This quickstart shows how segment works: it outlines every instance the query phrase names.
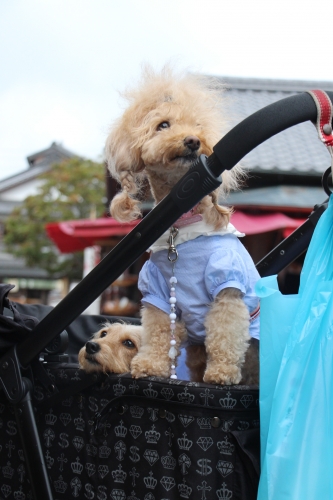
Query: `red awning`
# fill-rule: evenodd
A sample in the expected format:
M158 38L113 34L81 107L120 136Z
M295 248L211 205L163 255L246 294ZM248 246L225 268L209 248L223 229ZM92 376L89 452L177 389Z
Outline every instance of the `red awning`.
M258 234L281 229L284 230L284 235L285 237L301 225L307 219L293 219L281 213L275 213L263 215L250 215L240 211L236 211L231 218L231 222L239 231L244 233L247 235L251 235Z
M121 223L112 218L101 218L94 219L67 221L55 223L50 223L46 225L46 230L48 235L57 246L62 253L69 253L81 250L96 244L111 237L115 237L124 236L130 232L139 222Z
M121 223L112 218L100 218L93 220L84 220L68 221L56 223L50 223L46 225L47 234L54 242L62 253L68 253L78 251L90 246L101 243L101 241L106 240L111 237L125 236L140 222ZM293 219L281 213L276 213L265 215L251 215L238 211L232 215L231 220L232 224L241 232L250 235L258 234L281 229L284 230L284 235L289 234L305 221L305 219Z

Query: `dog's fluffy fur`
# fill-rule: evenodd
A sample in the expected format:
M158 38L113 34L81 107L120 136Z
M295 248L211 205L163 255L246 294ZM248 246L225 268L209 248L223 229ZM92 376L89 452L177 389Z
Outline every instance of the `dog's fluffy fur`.
M94 334L93 338L86 343L81 349L78 356L80 367L88 373L101 371L102 372L125 373L130 372L130 365L133 358L138 352L141 345L141 339L142 327L140 326L116 323L106 323L103 328Z
M110 207L112 216L121 221L130 221L140 216L139 203L136 197L140 192L142 178L147 177L152 194L157 203L164 198L200 154L211 155L213 147L225 132L226 122L223 112L223 93L221 85L212 80L187 74L177 75L168 67L158 73L146 68L141 83L134 89L124 94L130 103L123 115L113 127L106 143L106 156L110 172L121 184L121 191L113 199ZM205 320L206 336L207 365L204 376L206 382L225 384L235 384L241 381L241 371L249 344L249 312L243 301L240 291L234 288L228 288L220 292L212 304ZM166 377L170 375L170 360L168 356L170 337L170 320L169 315L149 304L142 312L143 333L138 354L132 359L131 372L134 377L142 377L152 375ZM231 209L217 205L219 192L215 191L201 201L196 210L216 231L228 225ZM226 191L237 187L243 174L242 168L238 166L223 173L222 189ZM185 325L177 320L175 333L177 350L186 336Z

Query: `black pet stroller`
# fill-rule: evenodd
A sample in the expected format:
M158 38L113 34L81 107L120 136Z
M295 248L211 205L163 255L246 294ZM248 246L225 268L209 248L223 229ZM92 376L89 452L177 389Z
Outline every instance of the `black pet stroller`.
M214 386L186 379L168 380L152 377L135 381L128 375L88 375L79 371L74 355L105 318L98 316L80 316L87 306L184 213L191 209L201 198L216 188L221 182L220 174L226 169L230 169L256 146L283 130L304 121L317 119L317 108L310 94L304 93L284 99L257 112L232 129L215 147L211 157L200 157L167 197L138 224L79 285L52 310L47 309L41 314L33 307L18 305L4 314L4 307L12 307L7 298L10 286L2 287L0 299L1 352L0 377L2 388L0 395L0 499L35 500L65 499L160 500L187 499L256 500L259 476L259 421L258 388L241 386ZM276 274L306 250L317 221L327 206L323 204L316 208L305 223L257 265L261 276ZM69 348L62 354L66 336L65 329L69 335ZM333 91L328 96L333 102Z

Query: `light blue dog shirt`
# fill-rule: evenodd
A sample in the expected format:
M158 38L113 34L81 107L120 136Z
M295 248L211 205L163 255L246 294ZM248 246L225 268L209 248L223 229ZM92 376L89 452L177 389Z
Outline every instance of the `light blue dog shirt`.
M210 231L205 235L196 236L189 241L183 241L186 237L177 238L175 243L179 256L174 268L174 274L177 278L176 294L177 298L176 311L177 317L185 322L189 344L204 344L205 335L204 320L212 302L220 291L230 287L239 289L243 295L243 299L250 313L250 336L259 339L259 300L254 291L255 284L260 277L249 254L236 235L243 236L235 230L231 224L227 230L223 230L220 235ZM170 310L170 285L169 280L172 275L172 265L168 259L167 240L169 234L165 233L152 248L150 260L145 263L140 273L138 286L143 296L142 305L150 304L169 314Z

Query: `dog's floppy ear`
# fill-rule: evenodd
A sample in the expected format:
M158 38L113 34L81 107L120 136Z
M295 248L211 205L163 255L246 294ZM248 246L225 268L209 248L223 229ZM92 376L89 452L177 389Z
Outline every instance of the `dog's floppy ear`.
M134 198L140 188L140 174L144 168L144 164L141 158L141 150L135 144L131 135L130 131L126 126L125 120L122 118L112 130L107 139L105 149L105 155L110 173L121 184L121 190L113 199L110 206L110 212L113 217L121 222L127 222L136 219L141 216L141 212L139 208L139 201Z

